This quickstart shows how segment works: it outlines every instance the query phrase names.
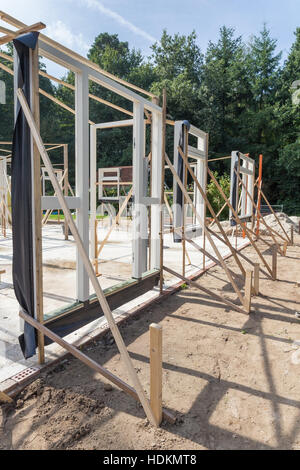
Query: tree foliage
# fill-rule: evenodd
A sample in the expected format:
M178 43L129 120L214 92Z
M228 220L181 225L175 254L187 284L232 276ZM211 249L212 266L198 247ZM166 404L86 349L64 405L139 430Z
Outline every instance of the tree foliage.
M130 48L128 43L120 41L117 34L100 33L95 39L88 53L88 58L107 71L140 87L151 91L160 96L163 88L167 89L168 117L175 120L185 119L209 133L209 155L219 156L229 155L233 149L248 153L257 160L260 153L264 155L263 179L265 191L271 202L283 204L287 212L300 211L300 106L292 97L300 81L300 27L295 30L295 40L284 63L281 62L281 54L277 49L277 40L272 38L267 26L263 25L261 32L246 43L232 28L224 26L220 29L218 37L208 43L206 51L200 49L195 30L187 35L176 34L171 35L164 29L161 40L152 45L152 55L144 58L140 50ZM70 175L74 180L74 116L41 95L41 130L44 141L68 143L70 152ZM132 128L101 130L98 149L98 164L102 166L127 165L132 164ZM0 105L0 140L11 140L13 125L13 78L0 69L0 80L5 80L7 92L7 105ZM90 99L90 119L96 123L126 119L125 114ZM44 77L40 77L40 87L71 107L75 107L73 91L61 85L57 85ZM132 103L95 83L90 82L90 93L132 111ZM210 166L221 175L225 172L224 185L228 180L228 159ZM172 154L173 139L171 130L167 131L167 151ZM216 196L210 182L208 186L209 195L214 206ZM63 79L74 85L74 74L70 72ZM0 58L4 64L11 67L11 63ZM58 152L54 157L57 161L62 158Z

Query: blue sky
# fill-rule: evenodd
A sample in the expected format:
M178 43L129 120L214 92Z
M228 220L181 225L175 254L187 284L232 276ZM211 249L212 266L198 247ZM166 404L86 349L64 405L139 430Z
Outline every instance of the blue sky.
M285 59L294 39L293 33L300 24L300 0L190 0L186 2L175 0L26 0L1 0L0 8L29 25L37 21L42 21L47 24L46 34L80 53L85 55L95 36L101 32L118 33L121 40L129 42L130 47L140 48L145 55L151 54L150 46L154 41L159 39L164 28L170 33L188 34L195 28L200 46L204 52L209 40L215 41L218 35L218 30L223 24L235 28L237 34L242 36L247 42L253 34L257 34L262 27L263 21L267 23L273 37L278 39L278 50L282 50ZM54 70L59 74L59 68ZM55 73L53 68L50 72Z

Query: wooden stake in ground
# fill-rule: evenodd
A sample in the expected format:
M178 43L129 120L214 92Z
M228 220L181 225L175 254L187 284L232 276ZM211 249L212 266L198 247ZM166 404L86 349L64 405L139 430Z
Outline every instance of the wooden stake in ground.
M149 328L150 334L150 402L156 422L157 426L161 425L162 417L162 328L159 324L152 323Z
M22 90L18 88L17 95L25 115L33 137L36 143L45 166L48 172L53 187L57 194L58 199L75 241L79 252L84 264L87 273L90 279L102 309L118 348L121 356L126 366L129 375L142 405L147 417L152 425L156 426L156 421L152 410L143 388L140 382L121 335L104 294L96 276L88 255L85 250L83 243L66 202L65 198L54 173L51 162L43 144L42 140L26 99Z
M254 263L254 287L254 295L258 296L259 294L259 277L260 267L259 263Z
M251 302L252 282L252 272L251 270L247 270L246 273L245 286L245 290L244 307L247 312L250 313L251 309Z
M275 245L273 245L272 252L272 274L273 280L276 280L277 278L277 246Z

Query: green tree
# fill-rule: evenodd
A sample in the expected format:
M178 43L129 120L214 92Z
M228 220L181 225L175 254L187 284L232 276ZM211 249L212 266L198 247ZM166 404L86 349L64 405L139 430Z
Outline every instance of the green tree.
M228 28L224 25L220 30L218 42L214 43L210 41L206 52L203 76L203 82L201 88L201 95L203 106L200 112L200 116L201 127L208 131L210 135L210 151L219 154L223 154L230 151L234 148L238 148L243 151L247 142L239 139L240 123L241 116L248 104L249 96L249 81L245 57L245 48L240 37L235 37L233 28Z

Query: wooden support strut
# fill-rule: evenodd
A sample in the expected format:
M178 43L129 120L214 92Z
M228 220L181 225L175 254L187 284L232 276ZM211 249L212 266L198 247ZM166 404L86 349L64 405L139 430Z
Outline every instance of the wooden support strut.
M58 199L62 208L77 246L85 268L99 301L101 307L109 326L127 370L147 417L152 425L156 426L156 421L152 409L143 389L121 335L104 294L96 276L92 265L86 252L81 238L65 199L65 198L56 178L48 155L45 148L24 94L22 90L18 88L17 96L24 112L33 137L38 148L44 164L48 172L54 189L57 193ZM39 324L40 332L43 325ZM30 317L31 322L36 320Z
M41 22L39 22L29 26L25 26L16 31L8 33L7 35L0 37L0 45L5 44L16 38L21 35L27 33L34 31L39 31L46 28L45 24Z
M243 229L244 229L247 236L251 244L257 253L263 263L267 269L271 277L272 277L272 271L270 267L261 252L252 238L249 231L247 227L244 226L239 218L237 213L226 196L223 190L216 179L212 172L211 172L209 168L208 167L208 172L210 176L214 182L216 186L223 198L226 202L228 206L231 210L234 217L236 221L241 227Z
M274 216L275 216L276 220L285 234L288 242L290 243L291 241L289 236L283 226L279 218L273 209L265 195L261 188L260 187L260 192L268 206ZM282 236L280 237L283 239L284 239ZM279 236L280 236L279 232L278 235Z
M165 158L167 163L175 178L175 179L182 191L185 195L188 202L191 206L193 212L199 223L203 227L203 231L205 232L209 242L213 249L223 268L226 273L229 280L241 303L243 305L244 302L243 297L238 287L228 269L225 262L224 262L223 258L214 242L212 237L207 228L204 221L200 217L194 205L194 204L176 172L169 158L165 152Z
M187 278L169 268L169 267L164 266L163 269L170 274L178 278L202 291L219 301L219 302L224 303L232 309L244 314L249 312L247 312L241 308L237 305L232 302L225 297L220 295L213 291L201 285L197 282Z
M159 426L162 420L162 328L159 324L152 323L149 328L150 334L150 402L152 410L156 420L156 425Z

